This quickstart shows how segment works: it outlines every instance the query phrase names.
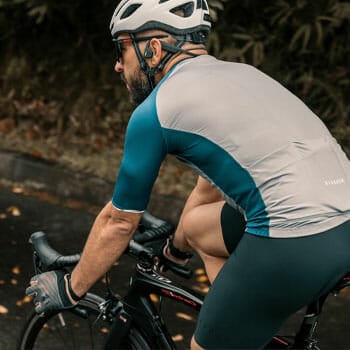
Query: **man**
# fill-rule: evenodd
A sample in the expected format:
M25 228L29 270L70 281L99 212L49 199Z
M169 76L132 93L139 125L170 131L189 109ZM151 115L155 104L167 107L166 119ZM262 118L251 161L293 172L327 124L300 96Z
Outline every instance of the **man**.
M34 294L37 312L72 307L121 255L132 236L145 209L162 161L167 154L173 154L197 171L199 175L197 184L187 201L172 242L163 250L168 258L180 263L185 262L193 249L201 256L212 284L200 314L191 349L254 349L263 347L291 314L332 287L350 268L350 255L347 248L350 244L350 162L321 121L296 97L275 81L248 65L220 61L208 55L204 45L210 29L209 9L206 1L172 0L122 0L115 11L111 23L111 32L117 48L116 72L120 73L133 101L138 105L131 118L127 129L124 153L112 200L98 215L90 233L80 261L70 276L59 272L52 272L33 277L26 294Z

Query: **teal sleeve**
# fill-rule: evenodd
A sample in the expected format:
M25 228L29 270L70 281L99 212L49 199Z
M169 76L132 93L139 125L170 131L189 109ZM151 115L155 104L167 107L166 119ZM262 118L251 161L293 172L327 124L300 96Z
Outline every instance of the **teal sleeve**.
M124 152L116 183L112 200L112 204L118 209L132 211L142 211L146 209L152 189L154 183L158 175L160 166L166 154L166 148L161 126L158 120L155 104L147 100L135 110L129 122L126 133L124 148Z

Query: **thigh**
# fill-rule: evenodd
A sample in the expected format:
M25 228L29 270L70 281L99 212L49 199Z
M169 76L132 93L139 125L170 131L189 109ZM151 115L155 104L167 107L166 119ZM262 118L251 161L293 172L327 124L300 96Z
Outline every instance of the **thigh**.
M269 283L264 276L267 272L261 268L262 262L256 253L257 246L251 242L255 237L245 234L233 254L232 253L216 278L207 295L200 313L195 332L195 340L202 347L206 349L259 349L271 338L280 325L281 320L274 320L267 316L270 311L267 301L266 294L270 288Z
M223 201L201 205L191 210L186 216L184 223L184 228L186 233L186 237L194 248L196 248L209 255L219 257L223 257L227 258L235 249L243 235L245 230L245 220L242 214Z
M191 246L196 250L211 256L222 257L227 258L229 255L224 242L221 228L220 217L224 201L201 205L196 207L186 214L183 225L186 237Z

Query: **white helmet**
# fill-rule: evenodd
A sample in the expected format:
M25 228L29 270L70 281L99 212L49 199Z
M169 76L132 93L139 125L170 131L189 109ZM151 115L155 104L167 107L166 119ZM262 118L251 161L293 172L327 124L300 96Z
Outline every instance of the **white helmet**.
M122 0L117 7L113 15L110 25L111 34L115 38L122 33L135 33L151 29L160 29L175 35L184 35L201 32L205 34L209 33L211 26L208 4L206 0Z

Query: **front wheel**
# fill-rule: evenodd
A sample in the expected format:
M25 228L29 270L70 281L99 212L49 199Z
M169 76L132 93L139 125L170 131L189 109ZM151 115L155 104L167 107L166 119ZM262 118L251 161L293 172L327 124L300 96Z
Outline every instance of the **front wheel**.
M105 342L111 327L111 323L107 321L103 321L99 316L100 312L98 306L103 299L91 294L87 294L87 296L79 302L79 306L72 310L64 310L60 312L43 316L39 316L35 312L30 316L21 333L17 349L20 350L77 350L81 349L88 350L104 349ZM129 333L126 340L124 349L144 350L151 349L147 342L140 332L132 328Z

